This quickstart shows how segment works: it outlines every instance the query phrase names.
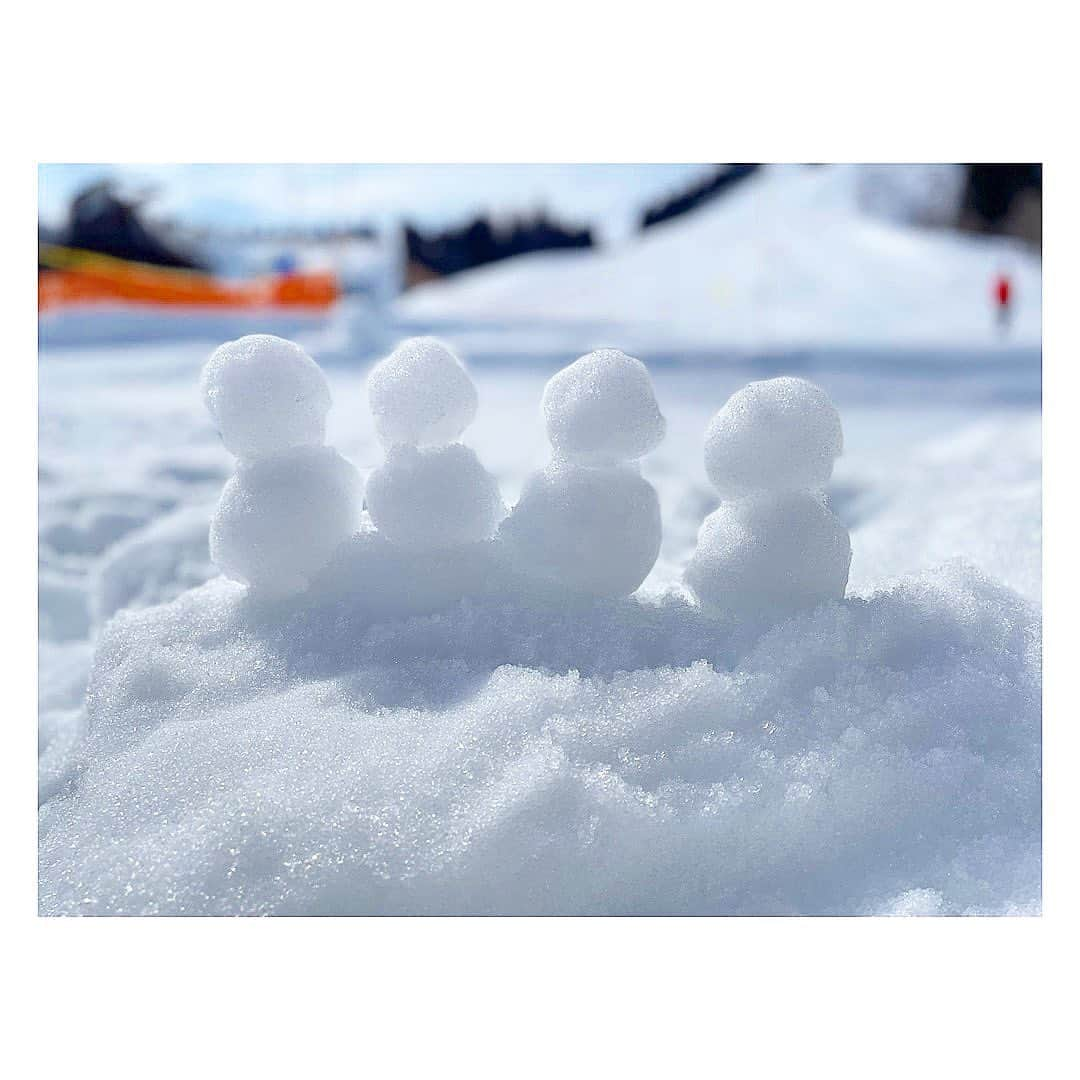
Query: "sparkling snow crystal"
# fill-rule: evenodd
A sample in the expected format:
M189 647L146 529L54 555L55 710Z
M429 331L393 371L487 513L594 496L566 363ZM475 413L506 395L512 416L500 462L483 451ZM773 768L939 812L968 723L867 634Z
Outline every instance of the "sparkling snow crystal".
M362 596L344 595L286 617L264 614L238 586L218 579L162 607L122 613L110 623L95 660L78 778L46 804L41 817L41 908L44 913L279 914L389 913L674 914L892 911L908 889L936 890L946 912L1026 910L1039 899L1039 615L1021 599L966 570L800 615L737 651L721 627L684 602L644 603L631 599L589 610L514 606L503 600L452 606L440 615L371 623Z

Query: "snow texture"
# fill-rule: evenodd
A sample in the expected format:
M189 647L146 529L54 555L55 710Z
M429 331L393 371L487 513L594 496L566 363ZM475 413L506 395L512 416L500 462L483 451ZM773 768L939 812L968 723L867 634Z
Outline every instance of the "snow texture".
M600 349L582 357L552 377L545 388L542 405L548 436L556 455L576 464L595 465L637 460L655 448L662 441L665 431L665 421L659 410L648 371L641 362L615 349Z
M442 343L432 338L414 338L401 343L388 357L373 368L367 380L368 399L378 436L386 447L402 444L414 446L443 445L457 440L474 419L479 404L475 386L457 357Z
M288 608L262 607L238 586L218 579L162 607L118 614L99 646L88 698L87 731L70 780L41 810L41 905L43 913L126 914L560 913L639 914L1029 911L1038 904L1040 675L1038 614L1032 607L974 572L957 568L862 599L828 603L747 642L679 598L575 607L464 601L435 616L372 622L362 595Z
M326 416L331 404L330 389L322 371L297 343L270 335L258 334L225 343L214 352L203 370L201 385L204 401L228 450L240 459L252 459L294 447L322 445L325 437Z

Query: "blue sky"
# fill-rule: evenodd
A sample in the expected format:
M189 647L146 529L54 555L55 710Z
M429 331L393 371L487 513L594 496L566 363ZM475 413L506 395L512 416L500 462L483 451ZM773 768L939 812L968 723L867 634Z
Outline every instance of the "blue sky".
M145 164L49 164L39 167L39 214L50 224L62 220L70 197L87 183L110 176L133 190L152 190L151 213L176 218L193 225L233 225L326 224L361 221L380 223L408 216L427 225L452 223L482 209L511 214L544 208L568 219L590 221L618 232L646 202L681 188L709 167L689 164L531 165Z

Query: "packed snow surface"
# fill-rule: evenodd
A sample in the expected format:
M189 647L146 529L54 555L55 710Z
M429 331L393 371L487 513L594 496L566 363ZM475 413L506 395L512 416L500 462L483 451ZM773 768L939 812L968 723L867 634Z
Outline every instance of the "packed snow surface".
M746 380L729 371L667 371L657 385L668 437L637 466L550 462L539 408L545 373L488 371L472 437L513 511L492 539L426 550L390 539L366 513L303 587L286 595L218 577L193 538L234 463L221 452L194 396L184 397L205 351L164 351L153 381L121 353L43 362L43 622L41 718L40 907L44 914L621 913L1033 913L1040 905L1039 417L1027 407L993 407L994 394L1025 395L1023 369L988 369L980 382L939 383L930 413L924 388L869 407L835 374L814 377L847 397L845 451L825 492L763 492L720 503L749 533L755 504L786 524L763 539L734 533L733 550L755 555L754 599L700 606L679 583L703 520L720 502L705 473L703 434L716 410ZM825 498L852 535L851 593L837 583L796 612L768 611L777 565L805 569L813 592L835 567L812 541ZM363 410L362 373L330 368L336 401L327 440L358 466L377 467L385 434ZM112 386L107 438L79 426L86 381ZM434 437L452 444L473 418L466 408ZM390 413L407 416L408 382L392 388ZM602 597L589 587L606 574L627 576ZM309 487L295 476L261 498ZM90 632L99 638L84 701ZM973 419L973 387L992 387ZM284 530L301 550L317 536ZM103 460L111 488L93 488Z

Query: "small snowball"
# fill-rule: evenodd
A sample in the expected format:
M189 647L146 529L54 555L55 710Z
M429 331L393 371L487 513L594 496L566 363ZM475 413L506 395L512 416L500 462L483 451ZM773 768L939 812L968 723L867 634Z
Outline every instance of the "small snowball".
M329 387L321 368L296 343L271 335L257 334L226 343L218 347L202 369L201 390L205 404L228 450L239 458L249 460L298 446L321 445L325 437L326 416L332 403Z
M784 377L750 383L731 397L710 423L705 435L705 466L710 480L723 498L736 498L754 491L814 490L821 487L830 479L835 458L842 452L843 439L839 414L823 390L800 378Z
M579 464L604 464L638 459L657 446L665 435L665 421L658 408L649 374L644 364L616 349L601 349L585 355L553 376L545 387L542 404L549 439L558 456Z
M499 538L515 572L531 578L554 582L572 591L600 597L628 596L638 588L654 565L660 549L662 528L659 502L655 491L634 468L625 466L595 467L556 463L530 477L518 503L500 529Z
M415 550L443 549L491 538L505 510L495 478L485 470L473 450L458 442L447 446L421 449L410 446L395 446L388 450L385 462L369 475L366 490L367 509L377 529L390 543Z
M402 444L417 446L443 445L456 441L475 418L478 402L475 386L459 360L446 346L433 338L412 338L400 344L392 354L374 367L367 378L368 399L378 437L386 447Z
M332 449L325 447L301 447L239 467L238 473L226 483L210 529L210 557L226 576L276 594L302 590L342 543L354 533L359 523L362 484L355 468Z
M817 495L791 491L777 495L757 495L725 503L705 519L700 531L697 548L684 574L685 583L704 605L727 610L744 617L780 614L813 607L829 599L842 599L847 585L851 554L848 532Z

